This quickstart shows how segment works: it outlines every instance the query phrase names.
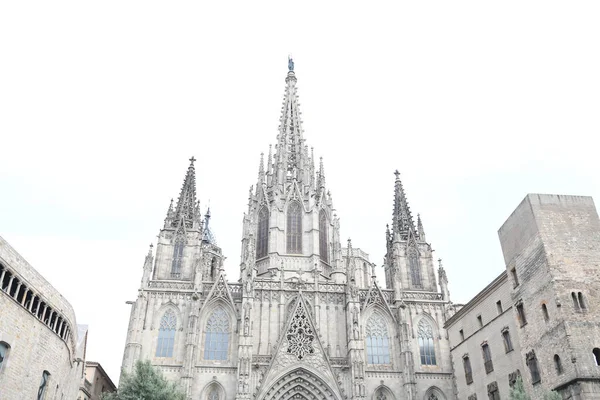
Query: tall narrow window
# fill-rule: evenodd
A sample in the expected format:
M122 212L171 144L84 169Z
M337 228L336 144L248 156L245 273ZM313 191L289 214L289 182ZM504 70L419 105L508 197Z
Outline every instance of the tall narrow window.
M532 350L526 354L526 362L528 367L529 367L531 375L532 384L535 384L541 381L541 379L538 366L537 359L534 351Z
M390 364L390 347L388 331L386 322L382 316L376 313L374 313L367 322L366 335L367 352L368 364Z
M549 315L546 304L542 304L542 312L545 322L548 322L549 320Z
M485 369L488 374L494 370L493 365L491 353L491 351L488 344L484 343L482 346L482 350Z
M42 377L38 391L37 399L39 400L43 400L46 392L50 375L48 371L43 371Z
M213 312L209 318L206 325L204 356L204 360L227 360L228 355L230 328L230 324L228 314L222 307L218 307Z
M557 375L561 375L563 373L563 369L560 357L556 354L555 353L554 358L555 367Z
M465 375L466 383L467 385L472 383L473 381L472 369L469 357L464 355L463 359L463 363Z
M524 307L522 302L518 302L516 305L516 309L518 314L520 325L522 327L527 324L526 315L525 317Z
M302 254L302 207L298 202L294 201L288 206L287 217L287 252L294 254Z
M409 267L412 285L417 288L421 288L422 286L421 272L420 268L419 257L417 249L412 246L408 250L408 257Z
M8 354L9 349L9 345L5 342L0 342L0 371L1 373L4 363L4 362Z
M585 310L587 309L582 292L578 292L578 298L579 306L581 310Z
M218 267L217 268L218 262L216 257L213 257L211 261L211 266L210 277L213 281L215 278L216 280Z
M431 326L425 319L421 319L418 325L418 341L420 353L420 359L422 365L436 365L436 361L434 344L433 337L433 330Z
M502 304L500 299L496 302L497 312L498 314L502 314L503 310Z
M178 279L181 277L181 267L182 263L184 246L184 242L183 237L177 237L175 241L173 253L172 265L171 272L171 278Z
M502 330L502 334L505 350L506 354L507 353L513 350L513 347L510 335L508 328L506 328Z
M596 365L596 366L600 366L600 349L598 348L594 348L593 351L594 358Z
M579 302L577 296L575 292L573 292L571 293L574 307L575 311L578 312L580 311L580 307Z
M327 216L325 210L321 210L319 214L319 242L320 258L323 262L327 263L329 262L328 245L328 223Z
M511 273L513 280L513 287L517 287L519 284L518 276L517 274L516 267L514 267L511 269Z
M156 357L172 357L173 355L174 341L176 329L177 319L175 314L173 310L167 310L163 316L160 323L158 340L157 344L156 353Z
M257 242L256 251L256 258L259 259L267 256L268 252L268 241L269 219L269 213L267 207L263 206L259 211L258 222Z

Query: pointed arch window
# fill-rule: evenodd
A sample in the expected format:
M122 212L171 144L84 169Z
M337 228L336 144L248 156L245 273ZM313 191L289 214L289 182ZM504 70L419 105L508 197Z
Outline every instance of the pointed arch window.
M171 278L178 279L181 277L181 269L183 257L184 244L185 246L184 240L182 236L178 236L175 241L174 246L172 263L171 272Z
M173 355L174 341L176 329L177 322L177 318L173 310L167 310L162 317L160 322L159 333L156 351L156 357L172 357Z
M383 317L379 314L375 313L369 319L367 323L366 334L366 341L368 364L390 364L390 345L387 324Z
M226 311L222 307L218 307L213 312L209 318L206 325L206 335L204 353L204 360L227 360L228 354L230 330L230 326L229 317Z
M219 394L217 390L216 389L212 389L208 396L208 400L220 400Z
M288 206L287 217L287 253L296 254L302 254L302 208L299 202L294 201Z
M328 222L326 212L322 209L319 214L319 242L320 258L323 262L327 263L329 262L328 243Z
M408 261L411 280L413 287L422 288L422 283L421 270L419 260L419 255L417 249L411 245L408 250Z
M430 323L422 318L418 325L418 341L420 353L420 359L422 365L436 365L436 361L434 344L433 335L433 330Z
M42 377L38 391L37 399L40 400L44 399L45 394L47 390L48 385L48 381L50 377L50 373L47 371L43 371Z
M263 206L259 211L258 224L257 239L256 254L256 258L259 259L267 256L268 252L268 241L269 219L269 213L267 207Z

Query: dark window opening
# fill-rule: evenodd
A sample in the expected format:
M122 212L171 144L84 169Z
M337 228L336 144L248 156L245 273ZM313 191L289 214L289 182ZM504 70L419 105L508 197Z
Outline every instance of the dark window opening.
M466 383L470 385L473 381L473 378L471 365L470 360L468 356L464 356L466 357L463 357L463 363L465 374Z
M464 341L464 332L461 328L459 331L459 333L461 341Z
M557 375L561 375L563 373L563 369L560 357L556 354L555 353L554 358L555 367Z
M513 279L513 287L517 287L519 284L518 276L517 273L516 268L512 268L511 270L511 274Z
M593 349L593 353L595 360L596 366L600 366L600 350L599 348L595 348Z
M507 353L513 350L513 347L509 331L510 330L506 329L502 331L502 335L506 353Z
M293 254L302 254L302 207L298 202L294 201L288 206L287 217L287 252Z
M548 322L550 318L549 315L546 304L542 304L542 311L544 318L545 322Z
M498 314L501 314L503 311L502 304L500 300L496 302L496 305Z
M521 302L516 305L516 307L519 319L520 325L522 327L527 324L526 316L525 315L524 308L522 302Z
M531 375L532 384L535 384L541 382L541 378L539 370L536 356L534 351L533 350L528 353L527 352L526 358L527 366L529 367Z
M483 327L482 316L480 315L477 316L478 323L480 328Z
M267 256L268 252L268 242L269 220L269 214L267 208L263 206L259 212L258 221L258 228L256 254L256 258L259 259Z
M482 347L483 357L485 369L488 374L494 370L491 353L491 351L488 344L486 343L482 345Z

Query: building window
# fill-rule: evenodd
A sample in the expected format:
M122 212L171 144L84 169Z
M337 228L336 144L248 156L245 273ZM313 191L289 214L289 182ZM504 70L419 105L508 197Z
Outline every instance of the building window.
M289 204L287 214L287 252L293 254L302 254L302 206L297 202L295 201Z
M464 333L463 329L461 329L459 330L460 340L463 341L464 341Z
M526 363L529 369L530 369L532 384L540 383L541 379L536 356L534 350L533 350L526 354Z
M173 310L167 310L161 319L160 323L158 339L156 350L156 357L173 357L174 340L176 329L177 318Z
M463 358L463 363L465 375L466 382L467 386L473 382L473 378L472 369L469 357L466 354Z
M518 378L521 377L521 374L519 369L516 370L516 371L509 373L508 377L509 383L509 387L512 389L516 383Z
M508 328L506 328L502 330L502 335L505 348L505 352L507 353L513 350L513 347L510 335Z
M498 385L496 381L493 382L487 385L488 392L488 396L489 400L500 400L499 390L498 389Z
M418 340L420 352L421 365L436 365L436 361L434 344L433 337L433 330L430 324L425 319L421 319L418 325Z
M586 304L584 300L584 296L583 296L582 292L578 292L578 298L579 306L581 310L585 310L587 309Z
M269 220L269 213L267 207L263 206L259 211L258 222L257 241L256 254L256 258L259 259L267 256L268 252L268 242Z
M500 300L499 299L496 303L497 311L498 314L500 314L504 311L503 310L502 304Z
M482 316L480 315L477 316L478 325L481 329L483 327Z
M488 374L494 370L493 365L491 353L491 351L488 344L484 343L482 346L482 350L485 369Z
M208 396L208 400L220 400L218 391L216 389L212 389Z
M181 268L183 257L184 241L182 236L178 236L175 241L173 253L172 265L171 270L171 278L178 279L181 277Z
M327 263L329 262L328 245L328 223L327 216L325 210L321 210L319 214L319 242L320 258L323 262Z
M408 259L412 285L417 288L422 288L421 269L420 271L419 255L417 249L413 246L408 247Z
M204 353L204 360L226 360L228 355L230 324L228 315L222 307L218 307L213 312L207 321L206 330L206 335Z
M42 377L38 391L37 400L43 400L46 392L47 390L48 382L50 375L48 371L44 371L42 375Z
M554 362L557 375L561 375L563 373L563 369L560 357L558 356L560 355L555 354L554 357Z
M8 354L10 346L5 342L0 342L0 372L1 372L6 359L8 356Z
M522 327L527 324L527 320L526 319L523 304L521 300L520 302L516 304L516 308L518 315L521 328Z
M549 319L549 315L546 304L544 304L546 303L542 304L542 311L545 322L548 322L550 318Z
M215 280L217 277L218 265L218 261L216 257L213 257L211 261L210 278L211 280Z
M386 322L380 314L374 313L367 322L366 335L367 354L368 364L390 364L390 347L388 331Z
M600 349L598 348L594 348L593 351L594 358L595 360L596 366L600 366Z
M513 280L513 287L516 288L519 284L518 276L517 274L516 267L514 267L509 271L511 271L511 275Z
M573 302L575 312L579 312L587 310L586 309L586 305L584 301L584 297L581 291L577 293L573 292L571 294Z

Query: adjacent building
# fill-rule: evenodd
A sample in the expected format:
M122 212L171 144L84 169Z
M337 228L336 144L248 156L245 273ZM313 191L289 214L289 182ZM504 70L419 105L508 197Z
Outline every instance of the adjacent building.
M99 363L96 362L86 361L85 368L85 373L82 381L77 400L100 400L103 393L116 392L116 387L110 378Z
M189 165L177 203L171 203L159 234L155 255L152 245L145 259L138 296L132 306L122 367L123 372L131 372L137 360L149 360L171 380L178 383L190 399L214 400L237 399L275 400L286 399L342 400L347 399L383 400L418 399L436 400L455 399L450 347L444 323L455 310L449 299L448 283L444 269L435 262L420 217L414 220L398 172L395 179L391 226L386 233L385 286L378 283L367 253L354 246L350 240L342 247L340 225L326 181L323 160L316 158L304 139L296 86L297 78L290 60L276 145L269 148L266 161L261 154L256 185L251 187L241 233L241 263L238 276L230 283L223 270L224 255L211 234L209 211L202 217L196 195L194 157Z
M77 399L80 378L83 372L83 347L79 341L75 316L73 309L67 300L55 289L0 236L0 399Z
M533 399L541 399L551 390L557 390L564 399L600 399L600 259L600 221L591 197L530 194L522 202L499 230L499 234L506 265L505 271L445 323L449 334L459 399L494 399L506 398L517 376L522 376L527 391Z

